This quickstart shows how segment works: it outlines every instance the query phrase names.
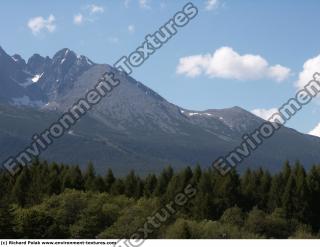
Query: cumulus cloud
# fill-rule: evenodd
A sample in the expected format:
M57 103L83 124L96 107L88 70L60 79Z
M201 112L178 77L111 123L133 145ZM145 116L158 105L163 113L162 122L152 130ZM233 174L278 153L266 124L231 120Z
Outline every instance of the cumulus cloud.
M313 74L320 71L320 55L317 56L307 60L304 64L303 66L303 70L299 73L299 78L296 83L296 87L299 89L302 89L306 84L312 80L313 76Z
M219 1L217 0L207 0L205 4L205 9L209 11L213 10L217 8L219 4Z
M101 6L96 5L92 4L88 6L88 8L90 12L90 14L102 13L104 12L104 8Z
M277 65L271 66L269 69L269 76L275 80L279 82L286 80L289 76L291 71L289 68L282 66L278 64Z
M195 56L191 56L180 58L179 63L177 69L177 73L180 74L184 74L189 77L194 77L199 75L205 72L205 71L208 66L211 56L209 55L193 55Z
M141 8L148 9L150 8L149 1L150 0L139 0L139 5Z
M261 109L255 109L250 112L261 118L265 120L268 120L273 114L278 112L278 109L277 108L273 108L267 109L259 108Z
M135 26L131 24L131 25L128 26L128 32L130 33L134 33L135 31Z
M189 77L195 77L203 74L213 78L217 78L241 80L250 80L271 79L280 82L286 79L290 76L290 69L286 67L279 65L270 66L264 58L258 55L247 54L241 55L229 47L221 47L212 54L201 55L197 55L180 58L176 72L179 74L183 74Z
M74 24L79 25L83 23L84 19L83 15L79 13L80 14L75 15L73 19Z
M85 22L95 22L97 19L97 15L100 14L104 13L105 9L101 6L100 6L93 4L83 7L82 12L75 15L74 14L73 23L76 25L80 25Z
M311 130L308 134L315 136L316 136L320 137L320 122L315 128Z
M46 20L44 17L40 16L32 18L28 21L27 25L28 27L32 32L35 35L39 34L41 31L46 30L49 32L54 32L56 28L54 15L50 14L48 18Z

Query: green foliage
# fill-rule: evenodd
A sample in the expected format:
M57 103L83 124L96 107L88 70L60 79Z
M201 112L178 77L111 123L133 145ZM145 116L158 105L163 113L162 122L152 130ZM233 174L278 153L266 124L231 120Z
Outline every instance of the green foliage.
M105 177L105 186L106 192L110 192L111 188L114 183L116 179L114 176L114 175L111 169L108 169L107 173Z
M195 222L189 221L182 219L178 219L175 223L171 225L167 228L165 238L170 239L184 239L197 238L199 237L193 226L194 226Z
M220 221L212 221L204 220L200 222L182 219L178 219L175 223L169 226L166 231L165 238L174 239L190 239L188 238L197 239L230 239L253 238L261 238L261 236L254 234L250 232L247 232L237 226L229 224L218 222Z
M132 234L136 233L139 228L143 228L144 225L147 220L147 218L152 216L155 211L160 207L159 201L156 199L143 199L145 198L139 200L131 206L126 208L122 211L120 216L115 223L111 226L105 229L98 237L101 238L115 239L118 238L130 238ZM149 233L148 238L151 238L152 236L156 236L154 231L153 235ZM142 234L142 239L145 236Z
M189 167L177 172L170 167L165 168L159 175L151 174L142 178L133 171L123 178L115 177L111 169L103 176L97 175L91 162L83 172L79 167L53 163L49 164L35 160L14 179L0 170L0 238L127 238L148 224L153 226L153 230L148 234L148 238L270 238L317 238L320 227L320 166L315 166L307 173L298 161L292 168L287 161L280 173L271 175L263 169L248 170L241 176L234 171L225 176L220 176L214 169L202 170L199 165L193 169ZM175 196L182 191L190 183L196 190L195 196L185 205L179 207L172 216L162 210L165 205L175 200Z
M295 239L313 239L318 238L312 232L312 230L310 226L304 225L299 225L296 230L290 238Z
M220 219L220 221L221 223L233 225L241 227L244 223L245 216L243 212L239 207L235 206L235 207L225 210L223 214Z
M13 211L9 206L7 203L3 202L0 201L0 237L1 239L8 238L13 238L17 237L15 232L14 229L13 221L14 219L12 212Z
M53 217L46 212L37 208L25 209L21 209L21 208L15 211L15 223L17 235L23 238L39 238L37 239L46 238L53 238L59 235L58 232L59 232L58 227L55 223Z
M12 197L13 201L17 203L22 206L24 206L27 204L28 200L28 195L31 177L29 171L28 167L26 170L25 168L17 178L12 189Z
M255 208L252 209L248 215L247 219L245 223L245 228L250 232L252 232L259 235L263 235L266 231L267 225L266 215L267 216L265 212L255 207Z
M144 187L144 193L143 191L144 196L148 198L152 196L154 193L155 189L157 185L157 177L153 174L149 175L148 175L145 180Z
M79 168L80 167L70 167L65 174L63 179L62 184L63 190L69 188L71 189L72 188L79 190L85 189L84 188L84 180L82 176L81 171Z

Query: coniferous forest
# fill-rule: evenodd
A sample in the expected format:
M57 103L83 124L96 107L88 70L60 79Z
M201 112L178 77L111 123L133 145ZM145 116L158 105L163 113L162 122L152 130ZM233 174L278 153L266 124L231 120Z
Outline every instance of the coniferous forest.
M193 238L200 239L235 238L319 238L320 222L320 166L314 166L306 172L301 163L290 164L285 162L281 171L273 175L264 169L248 170L240 175L234 171L223 177L213 169L202 169L198 166L175 171L170 167L165 168L160 174L151 174L141 178L133 170L123 177L115 177L110 168L104 176L97 175L91 163L83 172L79 167L45 162L36 160L15 178L10 177L4 170L0 174L0 238L106 238L110 239L129 238L139 228L143 227L148 218L158 212L153 219L159 225L148 234L148 238L185 239ZM192 185L195 190L193 197L171 215L165 215L160 209L169 202L188 185Z

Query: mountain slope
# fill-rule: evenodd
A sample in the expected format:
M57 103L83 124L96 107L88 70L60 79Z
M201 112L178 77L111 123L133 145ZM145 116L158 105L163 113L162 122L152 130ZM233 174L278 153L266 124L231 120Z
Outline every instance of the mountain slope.
M240 144L242 136L253 131L264 121L239 107L218 110L194 111L181 108L167 101L155 92L136 80L117 71L110 66L96 64L84 56L79 56L69 49L62 49L51 58L34 55L26 63L18 54L11 57L4 52L0 53L0 85L1 89L0 100L3 104L0 107L0 144L3 148L0 152L0 158L4 159L18 151L31 140L31 136L44 130L75 102L93 87L104 72L111 71L121 78L121 83L109 96L105 98L84 118L79 122L75 128L46 151L42 157L52 161L75 163L85 165L89 160L96 163L99 171L104 172L110 165L117 173L124 173L129 169L134 169L142 173L157 171L170 164L177 168L187 165L193 165L198 162L205 166L209 166L213 160L219 156L228 154L231 150ZM308 166L320 161L320 138L302 134L292 129L282 128L277 134L267 141L244 163L250 167L264 166L276 171L285 159L293 161L299 159ZM17 101L19 97L28 101L21 102ZM32 83L26 85L26 81L31 78ZM240 169L246 167L241 164ZM42 102L37 105L33 102Z

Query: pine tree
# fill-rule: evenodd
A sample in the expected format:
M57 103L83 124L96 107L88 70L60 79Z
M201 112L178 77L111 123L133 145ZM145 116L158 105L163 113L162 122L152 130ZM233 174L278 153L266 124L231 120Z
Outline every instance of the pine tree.
M288 181L291 174L291 169L289 161L286 161L283 166L281 173L281 175L282 175L285 182L287 182Z
M137 177L137 184L135 193L134 197L137 199L138 199L143 196L144 190L144 181L139 177Z
M44 170L44 164L40 165L40 163L38 159L34 160L33 160L32 164L28 167L29 173L29 184L27 198L28 196L28 201L32 204L36 204L40 203L42 197L42 193L45 192L46 183L48 181L46 181L42 179L46 177L46 174L42 174L42 170Z
M298 162L296 162L293 172L295 177L296 185L297 192L296 190L297 197L297 201L295 205L296 209L295 216L296 214L297 219L301 221L302 222L308 222L310 218L310 213L309 215L310 210L309 205L309 192L307 184L306 174L305 170L302 165Z
M128 175L127 176L124 181L125 191L125 195L129 197L135 197L137 189L137 178L134 172L135 171L130 171Z
M199 164L198 163L194 169L193 174L193 176L191 182L193 184L198 184L202 174L202 172L201 168Z
M120 195L124 194L125 190L125 186L123 181L121 180L123 179L116 179L116 180L113 184L110 190L110 193L113 195Z
M296 182L293 175L292 174L289 178L287 183L285 189L284 193L282 197L282 204L285 211L286 216L289 220L289 218L293 218L295 214L295 206L297 202L296 192L297 190Z
M190 183L193 176L193 173L190 167L189 166L183 170L182 175L182 182L181 180L182 184L180 185L182 186L181 190L182 189Z
M95 181L96 175L94 167L92 163L90 162L88 165L86 170L84 174L84 186L86 191L96 191Z
M59 166L55 163L54 163L49 166L49 173L47 179L47 192L49 195L56 194L60 194L61 190L62 190L61 185L61 179Z
M17 237L14 231L14 216L12 215L12 211L9 207L8 203L4 202L5 201L0 201L0 239L4 239L17 238Z
M161 173L158 179L158 182L155 191L155 195L157 196L161 196L166 192L167 188L168 185L173 175L173 170L170 166L166 168L161 172Z
M97 176L94 181L94 190L100 192L104 192L106 190L105 183L104 179L100 176Z
M282 207L281 200L285 185L284 186L282 177L278 174L272 177L270 188L267 205L268 209L268 212L272 212L277 208L278 208Z
M220 177L214 185L215 187L215 191L219 200L217 205L219 212L220 216L224 211L226 209L235 206L241 200L240 193L240 180L238 175L236 171L232 170L225 176L220 176Z
M261 209L267 210L268 207L267 206L269 198L269 194L271 183L271 177L269 173L269 172L260 170L262 171L262 173L259 179L260 181L259 185L257 189L259 194L259 198L258 207Z
M242 176L240 185L242 197L241 204L245 211L247 211L253 208L257 203L255 194L256 186L255 176L254 175L250 169L247 169L243 176Z
M112 186L116 179L115 178L113 173L111 169L109 168L105 177L105 187L107 192L110 192L110 190Z
M213 189L209 174L208 172L204 172L201 177L197 186L197 193L195 197L191 202L193 205L193 214L194 218L199 220L206 219L213 219L217 218L216 210L212 202L215 199L212 194Z
M175 174L171 179L167 187L167 189L163 197L166 202L168 202L174 198L176 194L181 192L183 189L182 185L184 180L181 174Z
M313 166L310 171L307 177L307 182L309 190L309 195L310 215L310 222L312 226L315 231L319 231L320 227L320 167Z
M70 189L83 190L84 188L84 180L80 169L77 165L76 167L70 167L64 176L63 179L62 183L63 189L70 188Z
M26 166L18 176L12 190L12 194L13 200L21 206L23 207L27 204L28 200L28 192L30 184L30 181L31 179L29 170Z
M4 171L0 170L0 198L4 201L8 201L10 198L10 192L11 192L14 181L13 178Z
M147 198L152 196L154 192L157 185L157 179L155 175L153 174L149 175L148 175L145 180L144 193L143 193L146 198L147 196Z

